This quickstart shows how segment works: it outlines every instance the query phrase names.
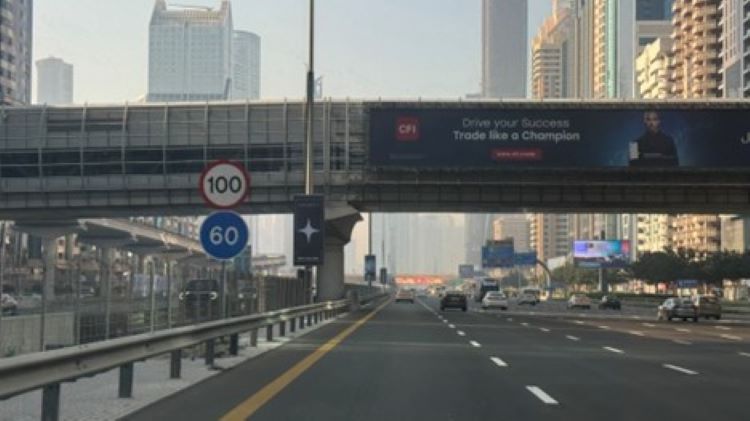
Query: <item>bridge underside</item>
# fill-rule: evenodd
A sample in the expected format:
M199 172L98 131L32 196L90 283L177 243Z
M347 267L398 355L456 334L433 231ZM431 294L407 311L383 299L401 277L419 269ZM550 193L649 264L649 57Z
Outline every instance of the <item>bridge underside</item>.
M325 193L330 202L347 202L360 211L391 212L514 212L522 211L569 212L740 213L750 211L750 174L742 172L704 172L696 171L631 173L626 171L588 172L559 171L555 172L433 171L369 171L356 174L319 174L317 192ZM197 215L209 212L198 193L192 175L167 183L145 180L116 189L94 191L67 187L69 183L49 184L37 191L6 190L0 197L0 217L7 219L27 218L104 218L149 215ZM302 175L296 174L288 183L278 183L271 179L265 180L260 175L255 177L250 201L238 211L249 214L291 213L293 196L303 193Z

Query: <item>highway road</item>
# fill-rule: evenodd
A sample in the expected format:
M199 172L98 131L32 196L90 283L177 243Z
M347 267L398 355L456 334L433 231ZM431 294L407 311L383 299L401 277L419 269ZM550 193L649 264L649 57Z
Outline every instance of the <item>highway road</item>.
M160 419L205 420L457 420L501 419L516 420L750 420L750 407L746 402L750 387L750 326L721 323L664 322L619 318L580 317L576 312L567 315L485 312L480 310L439 312L437 299L420 298L417 303L388 303L374 312L365 311L343 317L301 338L155 404L127 418L134 421Z

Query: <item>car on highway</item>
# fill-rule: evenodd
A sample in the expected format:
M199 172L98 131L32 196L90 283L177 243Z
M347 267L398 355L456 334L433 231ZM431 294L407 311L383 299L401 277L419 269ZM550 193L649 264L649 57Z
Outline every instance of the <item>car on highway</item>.
M591 308L591 299L584 294L577 293L579 294L572 294L567 303L567 308L570 309L578 308L589 309Z
M508 306L508 301L507 297L504 293L497 291L491 291L486 293L482 301L481 305L482 309L499 308L502 310L507 310Z
M415 301L415 294L414 290L408 289L399 289L396 294L395 298L395 302L407 301L413 304Z
M219 302L220 292L219 281L212 279L193 279L187 281L183 290L178 294L178 298L182 303L184 313L186 318L193 321L216 318L219 314Z
M713 295L699 295L694 297L693 298L693 304L697 307L698 317L707 319L714 318L719 321L722 316L722 307L720 303L719 298Z
M621 303L618 297L611 296L603 296L598 304L598 308L602 310L606 309L621 310Z
M523 305L525 304L535 306L539 301L538 297L533 294L523 293L518 296L516 301L518 305Z
M0 309L3 315L16 315L18 311L18 303L15 298L14 298L9 294L3 293L0 297Z
M681 319L685 321L692 318L693 322L698 322L698 309L697 307L691 298L685 298L675 297L666 299L658 308L657 316L658 320L663 320L670 321L673 319Z
M468 307L467 298L463 293L459 292L446 292L440 302L440 310L443 311L448 308L458 308L465 312L466 312Z

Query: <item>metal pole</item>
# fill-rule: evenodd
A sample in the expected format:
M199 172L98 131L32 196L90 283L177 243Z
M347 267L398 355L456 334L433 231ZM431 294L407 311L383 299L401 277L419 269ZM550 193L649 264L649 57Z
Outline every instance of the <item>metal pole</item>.
M104 270L106 285L105 308L105 340L110 339L111 331L111 305L112 279L111 275L112 261L111 263L112 251L109 249L103 249L105 270Z
M155 292L156 288L155 283L154 264L153 261L149 261L149 271L150 293L150 331L152 334L155 330L156 305L155 296Z
M226 261L222 259L221 264L221 318L227 318L227 278Z
M314 0L310 0L309 5L309 65L307 75L305 118L305 195L312 195L314 192L313 167L313 138L314 94L314 40L315 4ZM305 269L312 286L312 267L308 265Z
M74 278L76 291L75 292L74 326L75 330L74 335L74 341L75 345L79 345L81 340L81 272L80 266L81 262L80 256L78 256L74 264Z
M373 242L372 238L373 226L373 215L371 211L368 216L368 255L373 255ZM368 290L372 290L373 277L368 275ZM377 264L375 270L377 273ZM367 268L366 269L367 272Z
M170 260L166 260L166 282L167 313L167 328L172 328L172 265Z
M0 227L0 304L2 300L4 284L4 271L5 267L4 263L5 257L5 248L6 226L6 222L2 222L2 224ZM2 342L3 337L2 328L2 310L0 307L0 359L4 354L4 350Z

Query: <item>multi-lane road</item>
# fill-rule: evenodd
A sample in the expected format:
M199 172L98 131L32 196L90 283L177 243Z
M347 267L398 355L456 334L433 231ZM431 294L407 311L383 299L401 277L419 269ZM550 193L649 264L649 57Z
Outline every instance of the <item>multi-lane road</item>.
M184 420L237 419L270 420L470 420L493 419L524 420L750 420L750 326L736 323L663 323L631 316L600 318L587 313L546 314L543 306L530 311L484 312L474 308L467 312L439 312L437 299L420 298L416 304L388 303L376 310L351 314L260 357L247 362L130 416L128 420L179 419Z

